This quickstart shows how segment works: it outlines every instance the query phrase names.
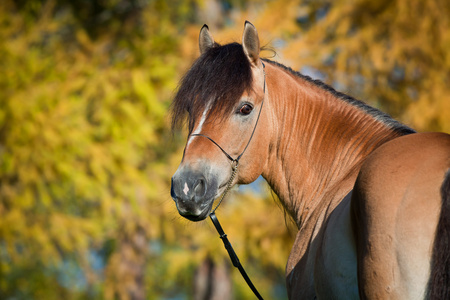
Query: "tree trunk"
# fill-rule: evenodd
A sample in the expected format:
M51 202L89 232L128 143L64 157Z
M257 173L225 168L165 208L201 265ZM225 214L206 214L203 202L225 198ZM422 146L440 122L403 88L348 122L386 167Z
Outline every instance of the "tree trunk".
M224 261L219 264L215 263L210 257L207 257L196 271L194 279L194 300L228 300L232 299L232 282L229 264Z

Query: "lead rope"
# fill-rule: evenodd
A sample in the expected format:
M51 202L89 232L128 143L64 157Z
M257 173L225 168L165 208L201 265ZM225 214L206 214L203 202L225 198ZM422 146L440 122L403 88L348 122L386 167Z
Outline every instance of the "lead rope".
M210 215L215 213L216 209L220 206L221 202L223 201L227 194L231 189L233 184L233 182L236 176L237 175L239 162L235 160L234 160L232 164L232 173L228 182L226 188L217 204L211 212Z
M221 238L226 249L228 253L234 267L238 268L242 276L255 295L258 299L263 300L262 296L261 296L256 288L248 276L240 262L238 257L233 248L219 222L214 212L212 212L209 216Z

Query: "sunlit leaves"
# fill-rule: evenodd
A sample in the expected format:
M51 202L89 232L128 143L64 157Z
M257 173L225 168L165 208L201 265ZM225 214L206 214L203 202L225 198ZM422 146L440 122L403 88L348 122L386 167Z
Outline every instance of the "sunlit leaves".
M297 34L289 43L284 52L297 69L307 65L312 66L325 74L329 83L339 82L349 91L353 91L354 95L393 114L420 130L438 130L449 131L449 119L441 116L446 113L442 108L450 101L447 90L442 88L449 79L448 67L449 39L449 22L447 16L450 12L449 1L370 1L362 0L354 2L342 0L322 4L329 8L325 17L301 34ZM417 110L419 106L425 110ZM306 55L301 52L306 49Z
M92 279L87 256L91 251L99 251L108 240L117 240L117 247L112 249L113 254L105 258L108 266L100 272L116 273L116 278L123 286L106 284L103 296L113 298L129 288L141 274L122 273L115 269L124 266L114 262L124 257L126 265L146 258L148 238L157 238L160 233L151 230L165 211L153 208L162 192L168 191L168 170L156 171L171 155L170 151L164 153L159 149L168 147L160 140L163 135L170 136L166 124L165 115L173 89L176 85L176 55L161 57L149 55L138 63L134 60L133 49L122 49L115 39L106 35L96 42L72 19L68 8L50 5L50 1L41 9L36 7L34 19L28 15L29 10L20 11L7 1L0 14L3 25L0 34L4 38L0 46L2 55L0 83L2 90L0 95L0 245L2 256L0 263L0 293L6 297L19 297L19 292L36 297L51 289L52 270L65 264L69 259L81 267L89 285L103 284ZM14 274L31 275L30 270L46 273L49 279L35 286L31 277L28 285L18 280ZM128 259L126 248L136 246L136 237L142 237L140 244L144 249ZM151 45L136 37L134 43L148 53L152 53ZM174 42L165 50L175 52L177 44ZM162 67L159 61L168 59L170 63ZM88 286L83 292L88 293L94 286ZM35 26L28 26L31 19ZM173 35L165 38L175 40ZM137 286L142 292L145 287ZM77 297L73 290L70 295Z

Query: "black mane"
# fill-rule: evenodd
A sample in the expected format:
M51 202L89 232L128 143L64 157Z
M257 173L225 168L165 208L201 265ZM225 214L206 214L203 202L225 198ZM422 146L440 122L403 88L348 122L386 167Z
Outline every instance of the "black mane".
M401 135L411 134L416 132L416 131L392 118L391 116L363 102L343 93L337 91L332 87L326 84L319 80L316 80L281 64L267 59L262 59L269 63L279 67L304 80L317 86L323 90L327 91L333 95L337 98L342 100L354 106L375 118L395 131Z
M244 92L250 90L252 85L252 76L250 63L243 50L242 44L232 43L223 46L216 44L210 49L198 58L182 79L177 93L174 99L171 107L172 113L172 128L176 127L185 121L186 117L189 117L189 130L191 133L196 120L206 107L210 107L211 112L224 112L231 111Z

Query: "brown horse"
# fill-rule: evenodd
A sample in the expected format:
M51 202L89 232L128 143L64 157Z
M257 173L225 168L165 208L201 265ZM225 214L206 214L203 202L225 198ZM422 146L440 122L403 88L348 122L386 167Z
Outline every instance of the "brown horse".
M246 21L241 45L236 43L221 46L214 41L206 25L201 29L199 42L201 55L183 78L172 105L173 127L188 118L189 135L181 164L172 179L171 194L181 215L193 221L205 220L211 210L215 199L224 192L230 179L232 184L249 184L262 175L279 197L284 207L296 222L299 230L286 267L286 280L289 299L350 299L354 298L387 299L421 299L425 298L450 299L450 171L450 135L442 133L417 133L378 110L339 92L321 82L302 75L282 65L259 57L260 47L257 31L253 25ZM232 167L238 164L240 168L233 174Z

